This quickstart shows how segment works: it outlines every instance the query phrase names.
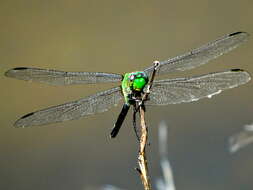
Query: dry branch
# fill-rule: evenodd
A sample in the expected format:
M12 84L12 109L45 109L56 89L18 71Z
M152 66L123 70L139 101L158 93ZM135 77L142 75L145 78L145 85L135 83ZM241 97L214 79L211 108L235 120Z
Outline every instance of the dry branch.
M144 104L147 99L148 101L148 96L150 92L156 72L159 66L159 62L155 60L154 65L154 69L146 91L143 96L139 106L140 119L141 135L140 134L139 148L138 161L139 167L137 170L139 173L145 190L151 190L151 186L150 179L148 172L148 167L145 148L146 148L148 136L148 131L145 120L145 106Z

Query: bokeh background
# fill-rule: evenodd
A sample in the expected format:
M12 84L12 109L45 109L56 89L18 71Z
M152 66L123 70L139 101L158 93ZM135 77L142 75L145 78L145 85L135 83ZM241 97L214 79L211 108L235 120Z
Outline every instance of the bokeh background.
M199 68L185 72L173 74L166 77L188 76L223 70L230 68L242 68L253 74L253 22L253 1L247 0L221 0L168 1L162 0L154 1L134 0L124 1L109 0L105 1L79 0L72 1L64 0L34 0L14 1L1 0L0 5L0 83L1 87L0 110L0 189L9 190L49 190L62 189L85 190L91 187L98 187L104 184L111 184L126 189L143 189L136 170L138 145L131 124L131 113L126 120L117 138L110 140L109 134L121 108L120 105L107 112L77 120L41 127L17 129L12 126L15 120L26 113L80 98L115 86L115 84L63 86L50 86L43 84L25 82L4 77L4 72L10 68L23 66L55 69L69 71L95 71L119 73L143 69L151 65L153 60L163 60L183 53L231 32L245 31L251 34L251 39L237 49ZM148 150L150 172L153 180L161 175L157 143L157 126L162 119L169 124L169 145L170 159L174 172L176 186L178 190L225 190L253 190L253 147L248 147L233 155L228 152L228 137L241 130L243 125L253 122L252 114L253 108L253 87L251 82L238 88L226 91L210 99L204 99L197 102L160 107L152 107L147 110L147 120L151 144Z

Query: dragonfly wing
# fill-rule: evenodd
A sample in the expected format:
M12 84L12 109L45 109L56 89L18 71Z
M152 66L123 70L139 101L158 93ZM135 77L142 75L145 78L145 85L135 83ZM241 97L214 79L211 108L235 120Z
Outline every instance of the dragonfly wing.
M238 69L228 70L228 71L212 73L205 75L189 78L182 78L162 80L158 81L154 81L149 98L151 99L147 103L147 105L159 105L176 104L185 102L189 102L196 101L202 98L208 97L210 98L214 95L218 94L222 91L226 89L233 88L246 83L251 79L250 75L246 72L242 70Z
M77 119L84 116L102 112L106 111L110 108L117 104L122 98L121 90L119 86L106 91L100 92L85 98L60 105L41 110L27 114L15 122L14 127L21 127L38 126L43 125L70 120Z
M248 34L244 32L237 32L235 33L229 34L222 37L221 38L209 43L204 45L199 48L193 50L182 55L175 57L171 59L160 62L160 66L158 70L157 74L165 74L178 71L182 71L189 70L207 63L207 62L220 56L232 50L247 40L249 34ZM153 70L153 66L144 70L146 73L150 75L150 74Z
M117 82L122 80L122 75L116 74L97 72L68 72L49 69L32 68L22 67L17 67L19 68L15 68L8 70L5 74L5 76L14 78L22 80L39 82L46 83L52 85L62 85L81 84L104 83L107 82Z

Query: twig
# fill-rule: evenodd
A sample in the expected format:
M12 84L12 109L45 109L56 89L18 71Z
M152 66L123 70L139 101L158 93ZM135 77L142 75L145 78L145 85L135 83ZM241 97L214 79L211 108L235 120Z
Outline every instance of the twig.
M160 62L158 61L154 61L154 67L149 83L147 87L147 90L144 94L142 98L142 101L139 103L142 104L147 100L148 100L148 96L150 93L150 91L152 87L155 76L158 69L160 65Z
M140 110L141 124L141 129L140 144L140 148L138 158L138 163L140 168L139 169L140 176L145 190L151 190L151 185L149 176L148 171L147 161L146 156L145 148L147 143L148 134L146 125L145 120L145 113L143 107L144 106L140 106Z
M139 172L139 173L145 190L151 190L151 186L150 179L148 172L148 168L146 156L145 148L147 144L148 134L148 132L145 120L145 106L144 104L147 99L148 101L148 96L150 92L156 72L159 66L159 62L155 60L154 65L154 69L150 80L148 85L147 90L144 94L141 101L140 102L139 106L140 118L141 133L140 137L139 146L138 163L140 168L136 170Z

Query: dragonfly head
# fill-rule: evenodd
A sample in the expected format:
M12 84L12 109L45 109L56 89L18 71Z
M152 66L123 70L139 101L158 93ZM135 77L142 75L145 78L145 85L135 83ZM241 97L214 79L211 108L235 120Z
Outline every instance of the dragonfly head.
M130 84L130 88L135 91L142 91L145 86L148 82L148 77L146 73L144 72L132 72L134 73L130 73L129 78Z

